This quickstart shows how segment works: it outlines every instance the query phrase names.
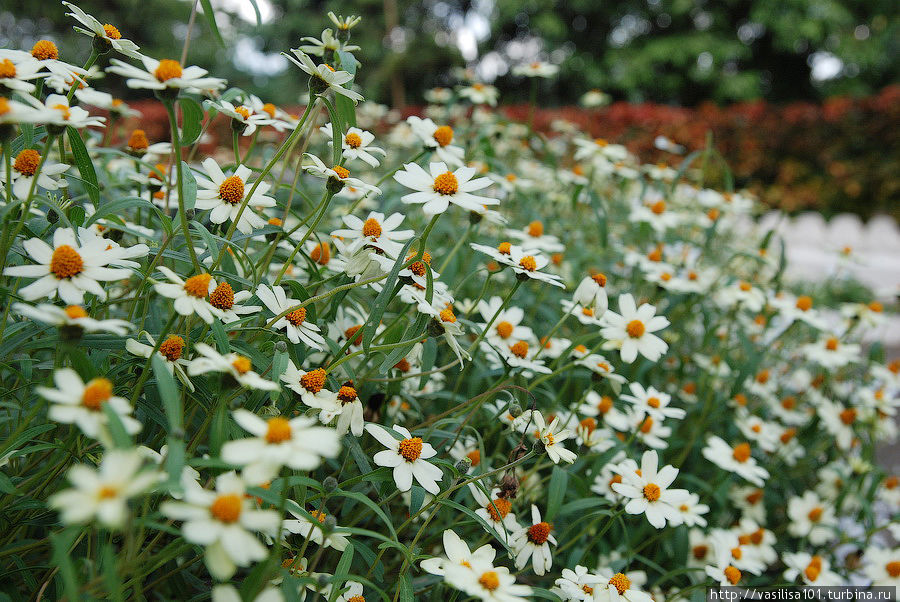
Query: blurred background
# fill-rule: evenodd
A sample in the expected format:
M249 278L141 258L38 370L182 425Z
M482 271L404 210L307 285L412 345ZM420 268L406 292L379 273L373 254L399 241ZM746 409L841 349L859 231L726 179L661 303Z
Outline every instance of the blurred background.
M668 158L652 142L661 134L690 149L703 146L708 129L734 169L737 183L756 192L766 203L793 212L811 208L827 214L850 211L866 218L881 212L900 217L899 145L900 127L900 4L895 0L565 0L355 0L347 3L292 0L209 0L226 46L218 45L202 13L196 18L188 60L269 101L287 105L298 104L306 83L279 53L330 27L326 12L363 15L363 23L352 31L363 64L357 79L367 98L407 112L423 105L425 89L458 85L464 67L468 77L497 86L512 116L528 101L529 87L510 73L514 65L542 60L560 65L559 76L541 83L538 126L548 129L559 116L577 123L592 134L623 142L648 162ZM112 23L153 58L179 58L194 0L83 0L77 4L102 21ZM0 9L0 47L28 49L39 38L57 41L65 59L80 65L90 50L90 39L74 33L64 8L54 0L4 0ZM593 88L608 94L610 105L600 109L577 108L579 98ZM117 77L102 85L124 99L147 98L145 93L128 91Z

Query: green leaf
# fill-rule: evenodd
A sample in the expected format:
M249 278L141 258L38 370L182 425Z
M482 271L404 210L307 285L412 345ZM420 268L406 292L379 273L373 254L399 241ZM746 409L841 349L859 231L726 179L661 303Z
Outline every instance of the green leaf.
M217 320L213 320L211 327L218 351L223 354L230 353L231 349L229 340L223 325Z
M397 540L397 534L392 522L388 516L381 507L366 496L361 493L352 491L346 491L339 489L332 493L333 496L346 497L359 501L369 507L384 523L388 528L394 540Z
M124 600L123 587L122 581L117 570L116 555L112 546L109 542L105 542L102 549L102 553L101 557L102 561L101 566L104 582L107 592L108 599L119 601Z
M102 208L98 208L85 222L83 226L88 227L99 220L111 216L120 217L124 210L134 207L145 208L158 212L159 210L146 199L138 197L128 197L121 199L105 203Z
M350 570L354 553L354 547L352 544L348 544L342 554L338 564L334 572L334 578L339 579L349 575ZM332 592L328 599L329 602L333 602L340 595L341 589L340 587L333 587Z
M342 95L337 95L335 99L335 109L346 129L357 126L356 117L356 105L348 98Z
M183 203L186 210L194 209L196 201L197 189L197 184L194 176L187 163L182 160L182 193Z
M100 204L100 190L95 169L79 132L71 126L67 126L67 134L75 162L85 186L86 191L95 208L98 208Z
M76 574L69 551L79 530L75 528L70 528L60 533L51 534L50 538L52 549L51 563L59 568L59 573L62 580L63 586L66 596L70 600L80 600L79 587Z
M202 130L202 122L204 114L203 110L199 103L189 97L182 97L177 99L182 111L182 123L181 146L191 146L199 137Z
M399 288L395 291L395 286L399 272L403 266L410 247L416 239L410 239L404 246L402 250L397 256L398 258L387 278L382 284L383 288L376 298L372 306L372 310L367 321L367 326L364 330L363 337L363 348L368 354L372 340L386 308L393 296L397 294Z
M398 585L398 590L399 600L403 602L413 602L415 601L412 583L410 574L407 572L402 577Z
M109 430L112 436L114 446L118 448L127 448L131 447L132 441L125 428L119 416L109 404L103 403L103 410L107 418Z
M151 361L161 402L165 411L169 424L170 432L181 430L183 423L183 413L180 395L172 375L167 368L163 359L158 353L154 353Z
M200 0L203 10L204 15L213 34L218 44L224 48L225 44L217 26L215 19L215 14L212 8L209 0Z
M568 483L568 472L558 466L554 466L549 486L548 498L546 516L546 521L552 521L557 513L565 496L566 490Z

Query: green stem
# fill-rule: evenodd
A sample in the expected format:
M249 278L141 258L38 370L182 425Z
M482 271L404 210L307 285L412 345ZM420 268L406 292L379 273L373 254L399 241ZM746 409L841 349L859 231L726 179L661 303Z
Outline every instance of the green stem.
M83 68L85 71L89 70L92 65L96 62L99 57L97 50L92 48L91 54L88 59ZM67 101L71 103L73 97L78 88L79 81L77 76L73 76L73 84L68 93L67 97Z
M202 273L203 269L197 257L194 247L190 232L189 224L184 202L183 185L183 170L181 153L180 136L177 123L174 106L174 100L168 100L164 102L168 115L170 123L175 166L176 166L179 213L181 225L186 245L196 274Z

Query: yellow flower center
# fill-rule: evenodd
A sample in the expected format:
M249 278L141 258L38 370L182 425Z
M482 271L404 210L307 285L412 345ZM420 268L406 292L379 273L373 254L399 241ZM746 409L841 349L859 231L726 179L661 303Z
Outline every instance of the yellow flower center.
M267 422L267 429L265 437L267 443L275 444L284 442L291 439L292 431L289 421L285 418L280 416L271 418Z
M41 160L41 156L36 150L30 149L25 149L18 154L13 165L14 169L23 175L29 177L34 175Z
M359 148L362 144L362 140L360 135L354 132L349 132L345 137L344 141L349 147L354 149Z
M276 113L276 106L271 103L265 103L261 109L268 114L270 118L274 118Z
M611 397L603 395L597 405L598 411L602 414L608 413L612 409L613 405L613 401Z
M75 319L88 317L88 313L80 306L76 305L70 305L65 308L65 312L67 316L71 319Z
M336 165L332 169L338 177L340 179L344 179L348 178L350 174L349 170L341 166Z
M414 462L420 457L423 444L422 439L418 437L407 438L399 442L398 453L408 462Z
M84 261L78 252L72 247L68 245L61 245L55 249L52 255L49 269L57 278L62 279L74 277L83 271L84 267Z
M544 231L544 227L541 221L535 220L530 223L527 230L529 236L534 237L541 237Z
M448 171L437 176L434 181L433 186L434 191L442 195L453 195L457 193L459 186L457 178L453 172Z
M56 104L52 106L52 108L61 112L64 120L69 120L71 116L70 107L64 104Z
M510 350L512 354L520 358L525 358L529 350L529 344L525 341L519 341L511 346L510 345Z
M119 490L115 487L107 485L103 485L97 492L97 496L99 500L105 500L115 498L118 494Z
M808 519L812 522L817 522L821 520L824 510L822 507L816 507L809 511L808 515Z
M31 55L38 60L58 59L59 53L57 47L53 42L46 40L41 40L35 43L31 51Z
M645 332L645 327L642 321L636 319L629 322L626 327L626 333L632 338L639 338L643 336Z
M252 367L252 363L250 359L244 356L239 355L232 361L232 366L238 373L242 375L248 373Z
M653 502L659 500L661 493L661 488L657 484L653 483L648 483L643 489L643 495L648 501Z
M233 110L244 119L248 119L251 114L250 110L243 106L238 106Z
M244 181L238 176L234 175L225 179L219 187L219 198L232 205L237 205L244 199Z
M740 581L741 577L741 571L735 567L730 565L723 570L726 579L733 585L736 585Z
M177 360L181 357L184 347L184 342L183 338L177 335L169 335L166 340L162 342L159 348L159 353L163 355L169 361L173 362Z
M310 252L310 258L319 265L327 265L330 260L330 245L326 242L321 242L314 247Z
M318 393L324 386L326 378L326 374L323 368L318 368L304 374L300 379L301 386L306 390L312 393Z
M228 310L232 308L234 304L234 293L232 287L225 281L219 283L210 295L209 301L211 305L222 310Z
M496 325L496 330L497 334L502 338L506 339L512 334L514 327L510 322L506 321L502 321Z
M591 417L588 417L580 421L580 426L586 430L589 435L596 429L597 423L595 419Z
M877 301L871 301L867 306L870 311L877 313L882 313L884 308L883 309L883 304ZM0 111L0 114L2 114L2 111Z
M103 29L106 36L108 38L115 40L121 39L121 34L119 30L114 26L110 24L104 24Z
M366 602L364 596L360 595L350 597L347 602Z
M807 296L799 296L796 301L796 308L802 311L807 311L811 309L813 305L813 301L811 297Z
M442 322L455 323L457 319L452 309L453 308L448 307L440 312L439 316Z
M494 591L499 588L500 584L498 574L494 570L484 572L479 578L478 582L483 588L489 591Z
M551 530L551 525L546 522L540 522L528 528L527 537L529 541L537 545L542 545L548 540Z
M737 461L743 463L749 459L751 455L751 447L749 443L745 442L738 445L733 448L733 458Z
M630 579L624 574L620 572L615 574L608 582L609 584L614 586L617 590L620 595L629 589L631 584Z
M9 105L8 99L4 97L0 96L0 115L8 114L11 110L11 107Z
M210 512L213 517L219 521L225 523L233 523L238 520L242 511L243 501L241 497L237 494L225 494L217 497L210 506Z
M0 79L5 78L14 78L17 72L15 65L10 59L5 59L0 62Z
M171 59L164 59L160 61L158 66L154 72L154 75L159 82L165 82L174 78L180 78L183 73L182 68L179 62Z
M453 129L450 127L445 125L437 128L432 136L441 147L445 147L452 142L454 135Z
M504 255L509 255L511 252L511 243L507 242L501 242L497 248L498 252Z
M511 502L505 498L498 498L493 500L493 504L488 504L485 508L492 520L496 522L499 522L507 516L511 510Z
M211 279L211 274L198 274L187 279L183 286L184 290L190 295L201 299L206 298L209 293L209 286Z
M343 385L340 389L337 395L338 399L344 404L350 403L357 399L358 394L356 390L353 386L347 385Z
M369 217L363 224L362 232L365 237L380 237L383 231L380 223L374 218Z
M144 130L140 129L136 129L131 134L128 141L127 147L134 151L145 150L149 147L149 141Z
M112 396L113 386L110 380L100 377L91 380L86 385L82 394L82 405L87 408L93 411L99 411L103 403L109 400Z
M302 307L289 313L285 317L288 321L295 326L299 326L305 321L306 317L306 309Z
M529 255L522 257L519 261L520 266L527 271L532 272L537 269L537 263L534 257Z

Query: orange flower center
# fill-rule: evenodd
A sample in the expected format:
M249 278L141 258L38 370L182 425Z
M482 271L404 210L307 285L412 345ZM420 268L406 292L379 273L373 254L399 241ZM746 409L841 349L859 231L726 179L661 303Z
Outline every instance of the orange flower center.
M701 560L705 558L708 552L708 546L704 545L697 545L692 548L692 554L696 560Z
M529 350L529 344L525 341L519 341L511 346L510 347L510 351L516 356L520 358L525 358Z
M266 441L273 444L281 443L290 439L292 434L292 430L289 421L285 418L280 416L271 418L267 422L267 429L265 437Z
M726 578L732 585L736 585L740 581L741 577L741 571L735 567L730 565L724 569L724 574Z
M235 107L234 111L244 119L249 119L251 112L250 110L243 106Z
M509 255L511 251L511 243L507 242L501 242L497 248L498 252L504 255Z
M811 297L807 296L799 296L796 301L796 308L802 311L807 311L811 309L813 305L813 301Z
M442 322L455 323L457 319L452 309L453 308L448 307L440 312L439 316Z
M359 134L353 132L346 134L344 141L349 147L354 149L359 148L362 144L362 140Z
M605 274L601 273L598 273L591 276L595 283L601 287L605 287L607 283L607 278Z
M106 36L108 38L115 40L121 39L121 34L119 30L114 26L110 24L104 24L103 29Z
M11 110L11 107L9 105L8 99L4 97L0 96L0 115L8 114Z
M481 457L480 450L474 449L465 455L470 459L472 467L477 467L481 461Z
M75 319L88 317L88 313L81 306L75 305L70 305L65 308L65 312L67 316L71 319Z
M82 394L82 405L87 408L93 411L99 411L103 403L107 401L112 397L113 388L112 381L101 377L93 379L87 383Z
M830 351L837 351L839 344L839 342L837 338L832 337L827 339L825 345L826 349Z
M751 455L751 447L747 441L738 445L733 448L733 458L737 461L743 463L749 459Z
M885 564L885 569L891 578L896 578L900 577L900 561L892 561Z
M398 453L408 462L414 462L420 457L423 443L421 437L414 437L402 440L399 444Z
M868 305L869 310L876 313L880 313L883 312L883 304L877 301L871 301Z
M252 368L252 363L250 359L244 356L239 355L233 360L232 365L238 373L242 375L248 373Z
M661 488L657 484L653 483L648 483L643 489L644 496L649 502L654 502L660 499L661 493Z
M234 292L232 288L228 283L223 281L224 282L219 283L210 295L209 301L211 305L222 310L228 310L232 308L234 304Z
M534 220L530 223L527 229L529 236L536 237L541 237L544 232L544 227L541 221Z
M580 425L586 430L589 435L596 429L597 423L595 419L591 417L587 417L580 421Z
M161 344L159 348L159 353L163 355L167 360L173 362L177 360L181 357L185 345L183 338L177 335L170 335Z
M499 578L496 571L485 571L479 578L478 582L482 587L489 591L494 591L499 588L500 584Z
M764 493L762 489L758 489L746 496L745 499L750 505L754 505L758 503L762 498Z
M233 523L238 520L242 511L243 501L241 497L237 494L224 494L217 497L210 506L210 512L213 517L223 523Z
M38 60L58 59L59 55L58 49L53 42L46 40L41 40L35 43L31 51L31 55Z
M666 208L666 204L664 200L659 200L650 207L650 209L654 214L659 215L664 212Z
M812 522L817 522L821 520L824 510L822 507L816 507L809 511L808 515L808 519Z
M366 602L365 597L361 595L357 595L350 598L349 598L347 602Z
M496 331L498 335L502 338L506 339L512 334L514 327L510 322L505 321L501 321L496 327Z
M348 340L354 339L354 337L357 333L361 329L362 325L355 325L348 328L344 331L344 337ZM362 334L356 337L353 344L360 345L362 341Z
M536 261L534 257L529 255L522 257L519 261L519 265L527 271L532 272L537 269L537 265Z
M296 310L289 312L285 317L288 321L295 326L299 326L305 321L306 317L306 309L301 307Z
M326 378L326 374L323 368L318 368L304 374L300 379L300 383L303 388L312 393L318 393L324 386Z
M493 500L493 503L486 506L487 511L493 521L499 522L507 516L511 510L511 502L505 498L498 498Z
M14 78L17 72L15 65L10 59L5 59L2 61L0 61L0 78Z
M429 253L423 251L422 261L417 261L409 266L410 271L419 276L424 277L426 273L426 269L425 264L430 265L432 257ZM410 261L416 254L412 253L405 258Z
M630 579L624 574L620 572L611 577L608 583L614 586L617 590L620 595L629 589L631 584Z
M62 279L70 278L75 276L82 272L84 268L84 261L77 251L72 247L68 245L61 245L55 249L52 255L49 269L57 278Z
M355 388L348 385L343 385L340 389L337 395L338 399L344 404L350 403L357 399L357 392Z
M107 485L100 487L97 493L97 497L101 500L110 499L115 498L118 494L119 490L115 487Z
M234 175L225 179L219 187L219 198L232 205L236 205L242 201L244 197L244 181L238 176Z
M842 423L846 425L850 425L856 420L857 414L857 410L854 408L847 408L840 412L839 416Z
M453 129L450 127L445 125L437 128L432 136L441 147L445 147L452 142L454 135Z
M648 406L652 407L653 408L658 408L660 407L661 403L660 399L656 397L650 397L647 401Z
M613 406L613 401L611 397L603 395L597 405L598 411L602 414L609 412Z
M453 195L457 193L459 188L459 184L457 178L453 172L448 171L437 176L434 181L433 186L434 191L442 195Z
M164 59L160 61L158 66L154 72L154 75L159 82L165 82L174 78L180 78L183 73L182 68L179 62L171 59Z
M636 319L629 322L626 327L626 331L628 335L632 338L639 338L643 336L645 332L645 327L642 321Z
M337 165L332 168L332 169L338 177L338 178L342 180L348 178L350 174L349 170L341 166Z
M382 232L382 228L380 223L374 218L369 217L363 224L362 232L365 237L377 237L381 236Z
M209 293L209 286L211 279L211 274L198 274L187 279L183 286L184 290L190 295L201 299L206 298Z
M310 253L310 258L319 265L327 265L330 260L330 245L326 242L321 242L312 249Z
M542 545L548 540L551 530L551 525L546 522L540 522L528 528L527 537L529 541L537 545Z
M30 149L25 149L18 154L13 164L13 168L24 176L32 176L34 175L41 160L41 156L36 150Z
M144 130L140 129L135 129L130 136L126 146L132 150L146 150L149 146L149 141Z

